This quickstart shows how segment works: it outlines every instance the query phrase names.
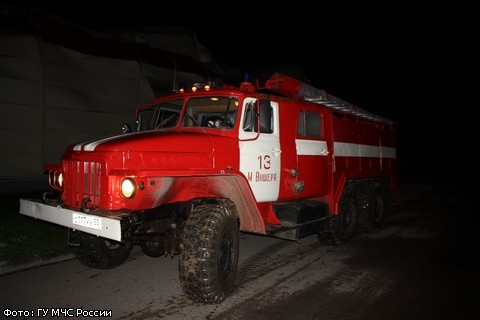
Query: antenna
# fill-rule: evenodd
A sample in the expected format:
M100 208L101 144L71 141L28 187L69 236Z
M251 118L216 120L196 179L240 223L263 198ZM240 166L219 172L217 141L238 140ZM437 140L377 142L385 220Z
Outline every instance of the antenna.
M173 83L173 87L172 91L175 92L176 92L176 59L174 62L174 68Z

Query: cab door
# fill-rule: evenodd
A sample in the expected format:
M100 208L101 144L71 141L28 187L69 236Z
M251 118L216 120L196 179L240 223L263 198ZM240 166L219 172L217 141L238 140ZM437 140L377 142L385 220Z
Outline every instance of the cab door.
M240 171L244 174L252 190L257 202L266 202L275 201L279 198L281 149L279 140L278 109L278 103L267 100L262 100L255 98L245 98L243 105L243 110L239 132Z

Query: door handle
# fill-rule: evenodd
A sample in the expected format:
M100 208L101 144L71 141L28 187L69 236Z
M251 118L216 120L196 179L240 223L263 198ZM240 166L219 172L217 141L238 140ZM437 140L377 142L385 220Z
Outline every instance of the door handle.
M281 152L281 151L278 147L274 147L273 149L272 147L272 153L274 157L275 155L275 157L279 155Z

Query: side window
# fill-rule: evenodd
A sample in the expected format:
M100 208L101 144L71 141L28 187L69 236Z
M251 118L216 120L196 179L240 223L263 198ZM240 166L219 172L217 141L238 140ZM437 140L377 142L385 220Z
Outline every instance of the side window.
M321 120L321 114L314 112L305 111L301 110L300 114L298 126L298 135L304 137L321 137L322 133Z
M273 116L273 109L271 105L270 100L261 100L260 103L260 132L263 133L273 133L273 125L274 121Z
M258 105L257 101L252 101L248 103L245 107L242 127L244 132L258 132L258 117L260 117L260 133L273 133L273 109L271 105L269 100L260 100L260 113L258 113Z
M258 131L256 117L257 112L257 108L256 101L251 101L245 106L244 113L244 119L242 127L244 132L254 132Z

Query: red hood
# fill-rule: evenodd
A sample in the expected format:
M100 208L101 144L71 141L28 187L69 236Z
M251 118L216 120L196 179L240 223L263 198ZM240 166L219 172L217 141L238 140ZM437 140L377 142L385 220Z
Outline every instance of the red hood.
M98 152L111 152L122 151L139 152L143 151L156 152L190 152L209 153L213 152L213 146L212 139L209 135L200 132L156 131L149 131L147 132L142 132L119 135L106 138L77 144L71 147L73 151Z

